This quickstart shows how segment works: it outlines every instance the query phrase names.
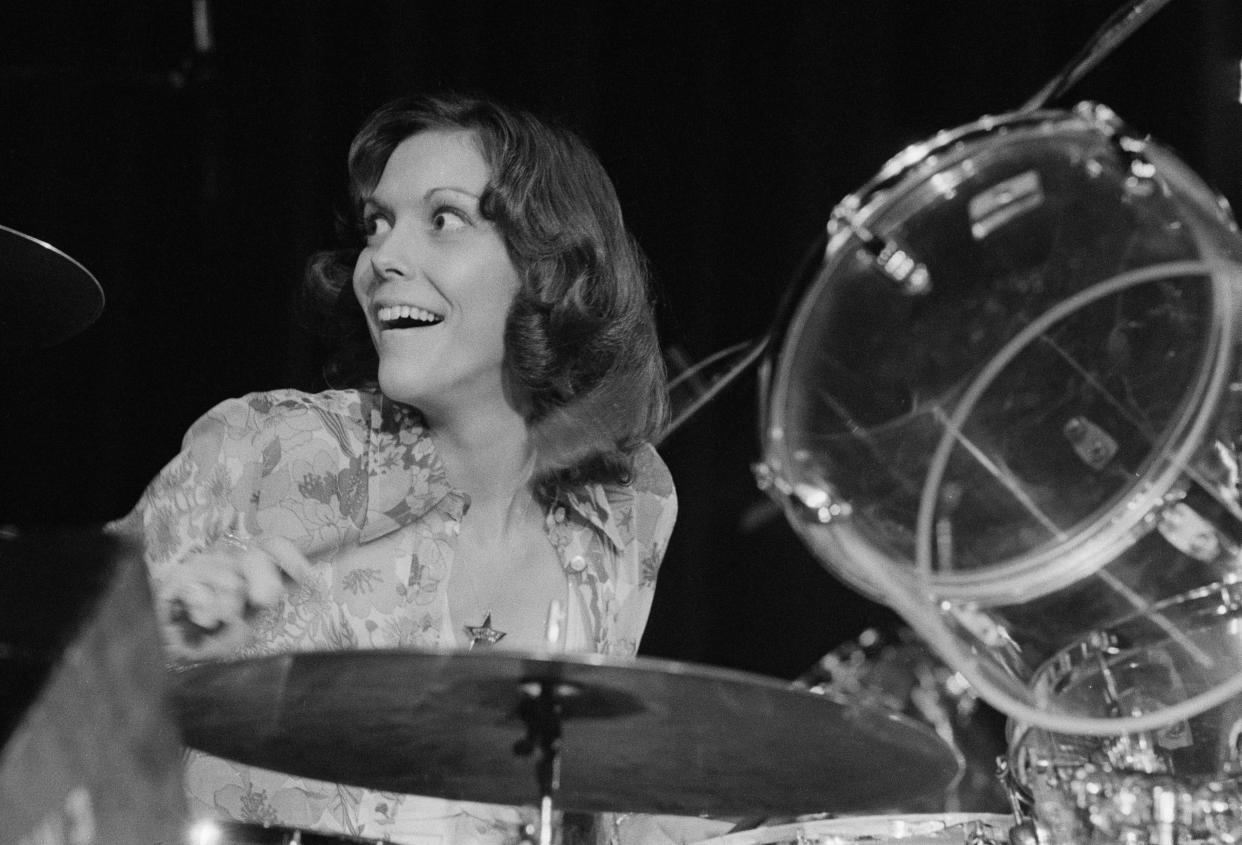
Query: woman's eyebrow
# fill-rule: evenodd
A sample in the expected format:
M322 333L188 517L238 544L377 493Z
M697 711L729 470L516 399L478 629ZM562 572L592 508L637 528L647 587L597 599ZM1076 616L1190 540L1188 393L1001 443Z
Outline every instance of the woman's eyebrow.
M428 203L437 193L449 192L471 198L477 202L481 200L481 195L465 188L449 185L431 187L423 193L421 202ZM392 211L393 204L385 201L373 193L362 199L361 205L364 210L370 208L386 211Z
M465 188L449 185L438 186L428 189L424 195L424 199L429 199L438 192L451 192L460 194L476 200L480 199L481 195Z

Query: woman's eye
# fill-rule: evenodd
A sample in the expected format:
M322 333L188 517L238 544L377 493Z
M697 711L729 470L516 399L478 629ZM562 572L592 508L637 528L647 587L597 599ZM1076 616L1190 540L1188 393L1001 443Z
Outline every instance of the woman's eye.
M364 215L362 229L364 235L368 238L385 233L389 228L389 224L387 220L383 215L376 213Z
M464 213L451 208L440 208L435 211L431 219L433 229L439 232L454 231L468 225L468 219Z

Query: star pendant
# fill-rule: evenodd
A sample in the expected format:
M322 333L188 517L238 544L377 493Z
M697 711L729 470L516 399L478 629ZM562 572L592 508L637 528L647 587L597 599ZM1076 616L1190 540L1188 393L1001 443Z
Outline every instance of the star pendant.
M486 646L494 645L506 636L506 632L494 629L491 625L492 616L489 610L481 626L464 626L465 632L472 639L467 649L471 650L481 643Z

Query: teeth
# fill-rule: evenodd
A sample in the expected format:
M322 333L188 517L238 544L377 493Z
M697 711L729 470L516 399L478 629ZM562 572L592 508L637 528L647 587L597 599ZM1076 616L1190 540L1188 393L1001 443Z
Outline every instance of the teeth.
M377 316L380 321L385 323L400 319L412 319L429 323L437 322L441 319L439 315L425 309L407 305L384 306L378 309Z

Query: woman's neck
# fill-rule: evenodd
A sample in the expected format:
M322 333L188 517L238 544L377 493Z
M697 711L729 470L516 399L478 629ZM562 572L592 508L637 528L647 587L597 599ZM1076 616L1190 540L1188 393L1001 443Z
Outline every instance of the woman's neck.
M504 530L510 522L525 512L530 499L534 456L527 423L517 411L507 405L489 410L478 409L451 417L429 418L427 422L450 482L471 497L471 510L491 523L499 520L495 530Z

